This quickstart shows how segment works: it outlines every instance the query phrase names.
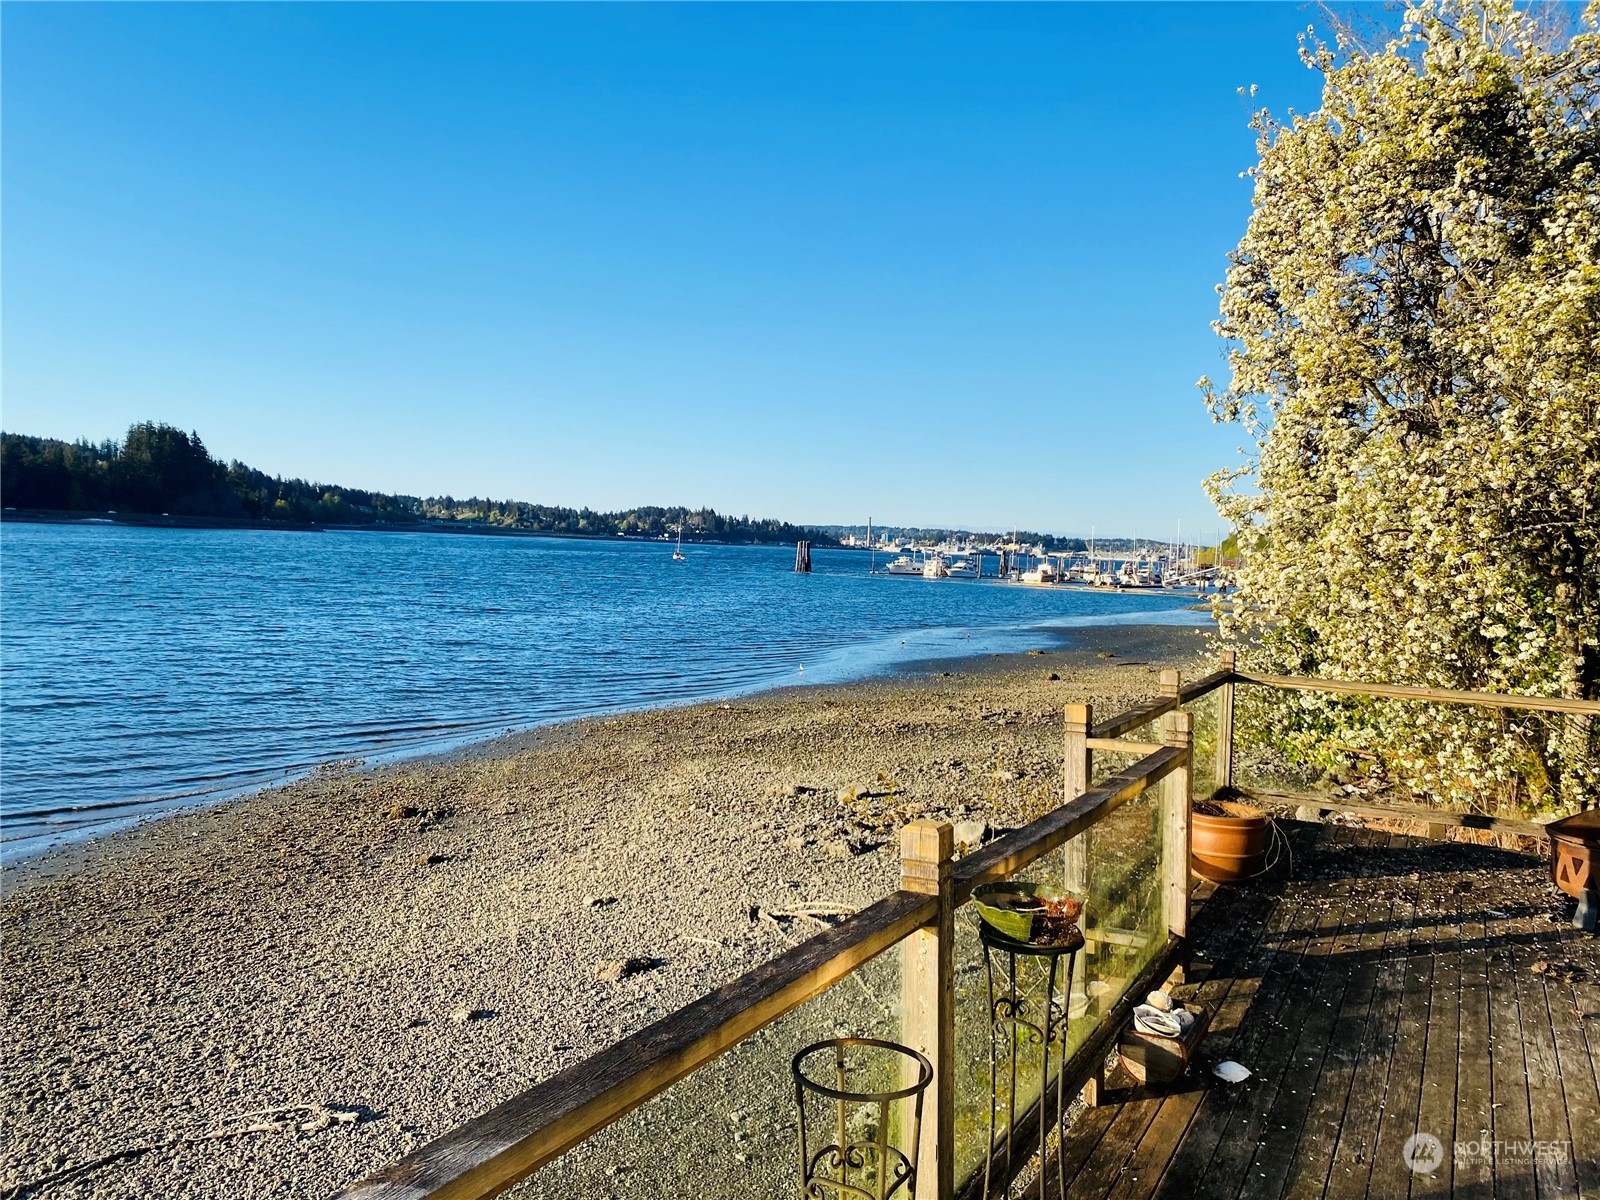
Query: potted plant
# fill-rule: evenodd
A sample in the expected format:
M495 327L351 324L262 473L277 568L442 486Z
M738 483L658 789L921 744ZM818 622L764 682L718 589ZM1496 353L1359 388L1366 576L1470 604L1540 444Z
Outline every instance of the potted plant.
M1235 800L1227 790L1220 790L1209 799L1194 802L1191 815L1191 866L1196 873L1213 882L1237 882L1253 878L1265 873L1268 818L1262 810Z

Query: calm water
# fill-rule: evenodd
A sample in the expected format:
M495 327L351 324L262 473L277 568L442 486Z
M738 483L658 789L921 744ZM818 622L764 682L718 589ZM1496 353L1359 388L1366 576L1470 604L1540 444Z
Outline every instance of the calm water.
M6 524L0 534L0 665L0 810L6 859L36 852L52 841L106 832L150 812L282 781L323 762L355 758L371 761L432 751L521 727L598 712L717 696L795 682L832 682L891 670L904 661L1037 646L1040 628L1139 621L1199 622L1179 596L1096 594L868 575L866 554L817 550L812 576L793 574L793 547L686 547L687 562L675 564L661 544L408 534L158 530L96 525Z

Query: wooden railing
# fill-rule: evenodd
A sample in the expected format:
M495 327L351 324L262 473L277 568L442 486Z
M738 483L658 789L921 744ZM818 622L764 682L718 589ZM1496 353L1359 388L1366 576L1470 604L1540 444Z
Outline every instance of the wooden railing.
M902 1041L925 1054L936 1069L924 1106L918 1197L954 1196L954 912L983 883L1006 879L1077 837L1153 786L1163 787L1164 834L1182 841L1163 892L1168 941L1064 1067L1069 1095L1088 1085L1137 996L1169 975L1181 960L1188 915L1187 828L1191 782L1191 722L1179 706L1227 683L1221 672L1183 688L1169 671L1158 699L1093 728L1098 745L1142 755L1133 764L1090 788L1089 709L1082 706L1068 708L1066 804L957 861L949 825L918 821L902 830L902 885L899 890L795 948L464 1124L340 1193L341 1200L476 1200L499 1194L689 1074L835 984L887 949L902 942ZM1114 742L1115 737L1158 719L1164 722L1162 744Z
M1232 788L1241 796L1267 806L1293 807L1307 817L1333 811L1363 816L1416 821L1427 827L1427 836L1437 839L1446 837L1450 828L1469 828L1528 837L1543 835L1543 825L1523 819L1476 813L1465 813L1412 804L1387 804L1364 798L1340 797L1318 793L1234 787L1233 756L1233 685L1246 684L1276 689L1376 697L1404 701L1566 714L1576 716L1600 716L1600 701L1319 678L1270 675L1236 670L1232 651L1222 655L1222 669L1229 677L1219 710L1217 785Z
M1097 724L1088 705L1069 705L1065 713L1063 805L957 862L948 825L916 821L902 831L902 888L793 949L437 1139L341 1193L341 1200L481 1200L498 1194L841 980L889 948L905 942L902 971L902 1039L934 1063L934 1081L925 1100L916 1200L968 1197L981 1182L954 1180L954 913L982 883L1007 879L1050 852L1067 846L1067 883L1082 889L1088 884L1083 834L1151 787L1161 786L1166 870L1162 899L1168 938L1063 1067L1065 1094L1097 1099L1106 1054L1140 996L1183 968L1190 905L1189 834L1193 747L1192 716L1182 706L1218 691L1215 777L1219 786L1234 786L1234 692L1238 684L1582 714L1600 714L1600 702L1263 675L1236 671L1233 652L1224 652L1218 670L1186 685L1175 671L1162 672L1157 698ZM1265 800L1327 810L1367 811L1396 806L1358 805L1315 794L1255 792ZM1133 764L1091 787L1095 752L1139 755ZM1047 1094L1009 1137L1026 1138L1028 1124L1053 1118ZM1161 721L1160 742L1128 742L1123 735ZM1471 823L1474 818L1422 809L1442 823Z

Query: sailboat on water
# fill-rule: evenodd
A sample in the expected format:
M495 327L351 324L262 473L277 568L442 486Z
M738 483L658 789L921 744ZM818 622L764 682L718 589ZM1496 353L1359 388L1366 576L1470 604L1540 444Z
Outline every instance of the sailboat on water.
M678 538L676 547L672 556L673 561L681 562L686 561L685 556L682 550L682 524L680 523L678 531Z

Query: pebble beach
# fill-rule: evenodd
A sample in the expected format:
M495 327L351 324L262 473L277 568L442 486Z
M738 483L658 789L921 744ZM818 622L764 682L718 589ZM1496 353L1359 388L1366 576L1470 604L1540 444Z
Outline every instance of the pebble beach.
M922 815L1008 828L1059 802L1061 705L1086 700L1108 715L1154 693L1160 668L1202 671L1203 629L1126 626L1082 630L1026 654L960 661L865 683L787 689L754 697L581 721L499 739L444 758L369 770L328 769L290 786L172 817L6 870L3 877L5 1126L0 1134L0 1194L9 1197L323 1197L786 949L801 934L762 912L854 911L896 886L898 825Z

